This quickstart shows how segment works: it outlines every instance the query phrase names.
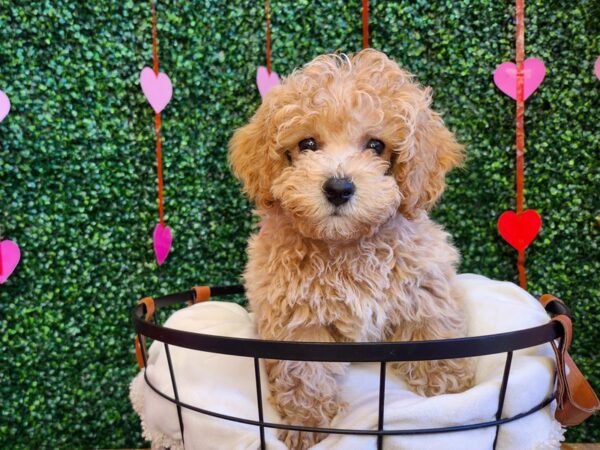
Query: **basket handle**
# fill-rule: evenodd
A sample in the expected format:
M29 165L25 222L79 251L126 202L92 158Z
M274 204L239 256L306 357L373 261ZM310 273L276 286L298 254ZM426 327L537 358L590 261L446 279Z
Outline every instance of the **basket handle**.
M141 369L145 367L145 364L143 354L147 354L146 339L142 334L141 339L139 335L134 338L134 346L136 355L136 359L139 367ZM153 298L149 297L145 297L138 302L138 304L144 304L146 312L145 315L145 320L148 321L153 319L155 311L155 303Z
M564 336L558 345L552 340L551 344L556 357L557 373L557 409L554 417L564 426L574 426L580 424L596 411L600 410L600 402L591 386L569 355L568 350L572 342L573 331L569 310L563 301L552 295L546 294L541 297L540 301L555 322L559 323L564 331Z
M211 290L210 286L195 286L191 289L194 292L192 300L188 302L188 305L192 306L191 305L209 300L211 296Z

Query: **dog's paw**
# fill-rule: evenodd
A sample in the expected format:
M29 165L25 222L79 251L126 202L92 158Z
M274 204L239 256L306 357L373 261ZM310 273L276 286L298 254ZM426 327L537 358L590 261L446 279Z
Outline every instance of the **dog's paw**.
M464 391L473 385L474 371L473 364L470 359L451 359L449 360L441 360L395 363L392 366L405 380L412 390L420 394L428 397L448 393L456 393Z
M312 447L324 439L328 434L293 430L281 430L278 435L279 439L284 442L288 449L293 450L305 450Z
M340 402L328 401L322 403L321 407L311 411L314 413L318 411L319 413L310 418L305 416L297 417L294 421L289 415L286 420L290 423L319 428L329 428L332 419L338 414L347 410L348 406L347 402ZM289 449L294 450L304 450L312 447L327 437L327 433L292 430L280 430L278 434L279 439L284 442Z
M338 402L328 401L321 405L320 414L312 417L309 419L305 416L296 418L295 422L289 417L285 420L291 423L318 428L325 428L329 427L331 421L334 416L347 410L348 404L345 402ZM278 434L279 439L284 442L289 449L294 450L302 450L310 448L326 438L329 434L325 433L291 430L280 430Z

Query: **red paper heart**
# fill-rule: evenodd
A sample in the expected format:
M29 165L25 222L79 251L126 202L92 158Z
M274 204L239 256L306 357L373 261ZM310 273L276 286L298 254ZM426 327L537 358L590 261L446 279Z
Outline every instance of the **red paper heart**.
M542 221L538 212L534 210L526 210L519 215L512 211L506 211L499 217L497 226L500 234L511 246L520 251L522 251L530 245L537 235L541 227Z

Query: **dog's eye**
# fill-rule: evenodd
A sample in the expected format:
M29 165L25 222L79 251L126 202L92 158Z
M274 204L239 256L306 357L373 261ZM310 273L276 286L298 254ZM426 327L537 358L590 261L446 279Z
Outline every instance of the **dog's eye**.
M308 138L299 142L298 145L300 151L316 151L317 149L317 143L315 139L313 138Z
M385 149L385 145L382 141L375 139L370 139L366 145L366 149L371 149L378 155L384 154L383 153Z

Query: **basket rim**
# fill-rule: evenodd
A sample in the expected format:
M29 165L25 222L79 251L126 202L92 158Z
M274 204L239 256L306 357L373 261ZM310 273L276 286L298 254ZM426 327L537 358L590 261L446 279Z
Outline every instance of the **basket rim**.
M144 320L145 304L138 304L132 310L133 325L138 335L148 337L167 344L199 351L236 356L284 360L331 362L364 362L417 361L473 357L504 353L545 344L562 337L564 333L560 324L550 320L547 324L525 329L495 334L440 340L401 342L339 342L333 343L265 340L212 335L174 329ZM195 299L195 291L191 290L156 298L154 302L157 310L166 306ZM213 296L244 293L243 287L239 285L210 287Z

